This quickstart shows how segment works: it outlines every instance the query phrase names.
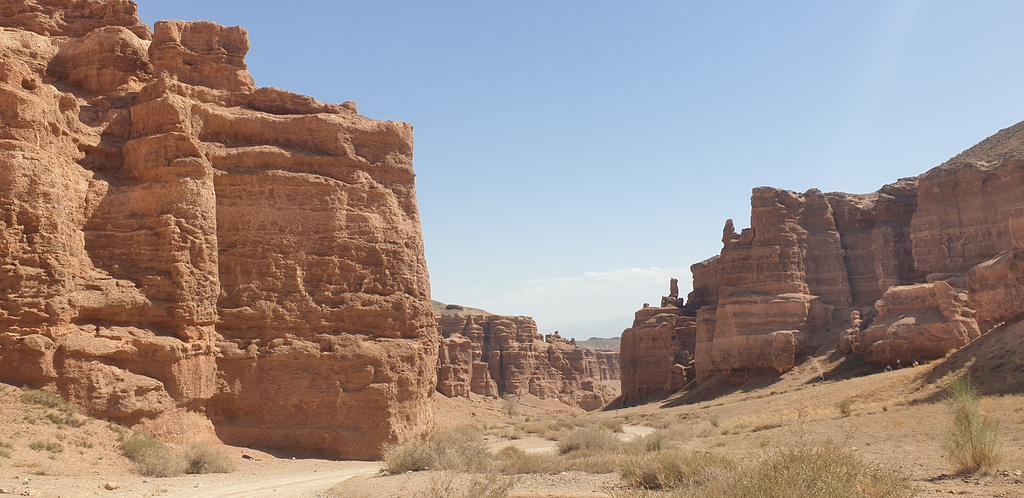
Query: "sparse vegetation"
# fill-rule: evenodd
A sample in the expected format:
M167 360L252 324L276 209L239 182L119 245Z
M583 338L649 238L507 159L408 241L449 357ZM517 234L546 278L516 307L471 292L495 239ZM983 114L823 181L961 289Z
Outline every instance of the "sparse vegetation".
M868 465L849 450L829 441L820 444L802 443L796 446L775 451L756 464L732 475L726 480L714 483L706 496L784 498L795 496L844 497L849 496L889 497L894 498L915 496L918 490L910 483L909 477L900 472Z
M77 416L75 413L67 413L69 412L57 413L51 412L46 414L46 418L59 427L73 427L75 428L84 426L89 421L86 418Z
M502 399L502 405L501 410L506 416L511 417L517 416L519 412L518 405L518 399L515 395L509 394L505 394Z
M168 477L182 474L185 469L183 460L177 456L163 443L143 434L124 435L120 438L123 454L135 463L138 470L142 475L156 477Z
M626 483L639 490L658 489L674 491L672 496L711 498L787 498L795 496L838 497L852 496L897 498L912 497L919 491L902 472L883 469L866 464L848 450L830 442L818 444L802 444L770 453L764 458L752 464L740 465L729 459L706 453L694 453L662 452L631 456L624 461L620 474ZM646 496L642 492L614 496Z
M201 445L194 445L186 449L183 454L185 462L185 473L190 474L223 473L227 473L235 470L235 464L224 451L219 450L209 446Z
M493 472L477 475L469 475L451 471L447 471L431 478L428 488L412 495L417 498L503 498L509 495L509 492L516 483L517 479L512 476L503 475Z
M62 443L54 441L48 442L39 441L35 441L29 444L29 448L35 451L47 451L51 453L60 453L64 451L64 446Z
M713 427L718 428L720 424L719 416L717 415L712 415L709 419L709 421L712 426Z
M944 448L951 462L955 465L958 472L968 472L987 471L993 469L1001 460L999 445L999 422L981 414L981 396L969 377L960 377L952 381L947 389L947 397L946 402L953 417L953 424L944 444Z
M77 413L77 407L61 398L59 395L45 391L31 389L22 387L21 401L26 404L42 406L55 409L67 413Z
M463 426L454 428L435 431L427 440L412 440L398 445L386 445L383 450L384 471L391 474L420 470L437 470L470 471L486 470L489 462L488 454L484 448L482 434L472 426Z
M847 417L851 416L853 402L851 398L845 398L838 403L837 407L842 416Z
M635 488L650 489L670 489L682 486L689 488L702 485L716 478L717 475L734 466L733 461L709 454L666 452L657 452L630 456L623 463L620 470L620 475L627 484Z
M618 438L609 430L598 428L580 428L567 433L566 435L559 439L557 449L559 454L563 455L572 452L586 449L597 450L608 450L613 449L620 444Z

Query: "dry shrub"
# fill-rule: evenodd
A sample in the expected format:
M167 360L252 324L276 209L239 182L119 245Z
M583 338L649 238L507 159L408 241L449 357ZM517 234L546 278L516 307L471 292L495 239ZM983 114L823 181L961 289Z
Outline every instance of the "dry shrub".
M389 474L397 474L412 471L428 470L434 466L435 457L427 441L413 439L400 444L387 444L382 449L383 471Z
M586 449L599 450L611 450L620 445L620 441L611 431L599 428L580 428L571 431L562 436L559 440L557 445L558 453L563 455L572 452Z
M621 456L615 447L606 447L604 448L590 448L578 450L561 456L562 465L565 470L577 471L595 474L614 473L620 468Z
M518 405L518 397L511 394L507 394L502 397L502 403L501 410L509 417L513 417L519 414Z
M546 453L530 453L512 446L507 446L496 453L495 457L498 469L502 472L508 474L520 474L543 473L556 474L564 471L561 459L554 455Z
M734 465L732 461L712 454L682 453L665 451L633 455L625 459L620 468L620 476L630 487L645 489L668 489L684 486L690 488L703 485L714 480Z
M509 492L517 482L516 477L501 475L495 472L490 472L483 474L466 474L453 471L446 471L432 477L426 489L412 495L417 498L503 498L509 496Z
M135 463L138 470L142 475L154 477L167 477L181 475L185 470L185 463L179 456L175 454L163 443L143 434L125 435L120 439L123 454Z
M598 422L598 425L601 427L616 433L620 433L624 432L623 425L622 421L617 419L605 419Z
M489 466L489 455L484 447L482 435L475 426L466 425L454 428L438 430L431 434L428 440L412 440L396 445L385 445L383 451L384 471L390 474L421 470L486 471Z
M837 407L840 412L842 416L847 417L851 416L852 412L852 408L853 402L851 398L845 398L837 404Z
M236 462L232 460L226 452L207 445L194 445L185 449L183 455L185 463L185 473L190 474L227 473L234 471L236 467Z
M960 377L952 382L947 389L948 396L946 402L953 416L953 429L947 436L943 446L950 460L957 468L957 472L989 471L1002 460L999 447L999 423L980 413L981 395L968 377Z
M770 453L755 465L744 469L727 478L710 483L696 496L709 497L735 497L790 498L796 496L813 496L822 498L864 496L874 498L898 498L915 496L918 490L912 485L908 476L898 471L871 466L859 459L850 451L829 441L819 444L802 444Z

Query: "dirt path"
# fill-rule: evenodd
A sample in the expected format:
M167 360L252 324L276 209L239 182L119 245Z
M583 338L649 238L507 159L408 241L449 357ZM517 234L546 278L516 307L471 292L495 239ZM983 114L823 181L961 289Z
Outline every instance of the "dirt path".
M276 465L264 468L257 476L252 474L216 476L210 475L192 479L197 481L192 487L183 487L161 496L198 498L269 497L310 497L323 496L328 489L347 479L357 476L367 476L376 475L380 469L380 462L341 461L333 462L315 460L292 465L287 461L281 461L282 465ZM165 482L166 487L170 488L177 483ZM188 478L174 478L186 481Z

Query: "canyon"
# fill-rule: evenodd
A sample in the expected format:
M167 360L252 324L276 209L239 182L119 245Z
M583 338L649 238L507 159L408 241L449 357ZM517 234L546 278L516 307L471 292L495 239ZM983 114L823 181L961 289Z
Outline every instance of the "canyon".
M726 220L720 254L691 266L693 289L683 302L674 279L658 307L645 305L622 336L622 402L632 405L651 395L672 393L692 383L701 384L719 376L735 385L762 376L787 372L808 355L837 350L882 368L934 360L965 346L984 334L996 334L1021 317L1024 268L1019 262L1024 252L1024 122L1003 130L918 177L901 179L870 194L823 193L815 189L802 193L758 186L752 191L750 227L737 233L732 220Z
M567 405L589 410L598 409L619 396L619 353L585 350L578 347L574 339L565 340L557 332L541 335L533 319L525 316L503 316L472 308L436 303L435 310L441 339L438 376L438 391L448 397L467 396L472 393L489 397L533 395L541 398L555 398Z

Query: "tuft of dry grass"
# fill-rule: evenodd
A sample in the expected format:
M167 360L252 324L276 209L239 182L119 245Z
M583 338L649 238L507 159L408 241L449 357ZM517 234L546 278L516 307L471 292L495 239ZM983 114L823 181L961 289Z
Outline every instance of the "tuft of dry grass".
M960 377L948 385L946 402L953 417L952 430L946 437L943 447L958 472L990 471L1002 460L999 445L999 422L981 414L981 395L968 377Z

